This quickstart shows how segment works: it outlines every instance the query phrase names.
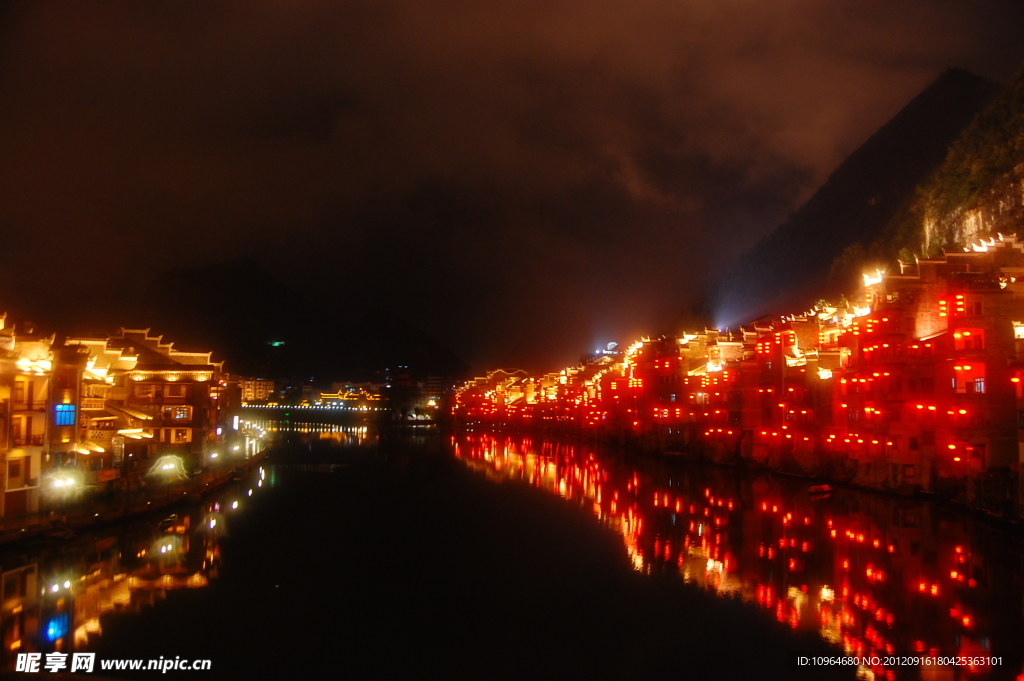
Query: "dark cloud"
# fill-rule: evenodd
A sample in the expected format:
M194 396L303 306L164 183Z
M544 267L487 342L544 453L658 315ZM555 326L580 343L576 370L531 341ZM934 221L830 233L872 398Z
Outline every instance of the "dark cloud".
M812 191L843 158L949 64L1005 80L1024 56L1020 4L998 0L913 2L790 0L663 1L315 2L272 3L27 3L6 5L0 29L0 215L6 236L0 282L12 305L37 306L55 315L96 308L80 302L115 299L171 265L206 264L245 253L304 286L321 289L326 305L369 304L408 318L477 363L557 364L598 342L670 328L714 273L733 260Z

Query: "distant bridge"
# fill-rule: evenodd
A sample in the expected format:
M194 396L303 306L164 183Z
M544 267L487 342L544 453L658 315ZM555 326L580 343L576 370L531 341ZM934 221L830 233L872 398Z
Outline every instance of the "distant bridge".
M319 419L338 422L353 421L372 422L381 424L386 422L390 425L402 426L421 425L430 425L436 423L435 419L416 418L401 420L385 421L390 410L384 406L365 406L360 407L334 404L293 406L289 405L261 405L243 404L242 408L248 412L247 419L255 418L257 413L262 418L274 420L289 420L285 417L291 417L295 422L312 423Z
M359 412L381 412L388 410L384 407L378 407L339 405L335 404L325 405L301 405L297 406L289 405L263 405L243 404L241 408L265 410L267 409L278 410L298 410L321 411L336 411Z

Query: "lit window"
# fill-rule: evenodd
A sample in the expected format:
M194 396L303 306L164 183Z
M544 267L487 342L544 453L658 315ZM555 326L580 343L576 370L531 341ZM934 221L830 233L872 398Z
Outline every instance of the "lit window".
M955 350L984 350L984 332L980 329L960 329L954 333Z
M75 405L69 404L59 404L55 406L55 415L54 424L57 426L70 426L75 425L76 421Z
M181 420L191 420L191 407L187 406L165 406L163 409L163 414L165 419Z

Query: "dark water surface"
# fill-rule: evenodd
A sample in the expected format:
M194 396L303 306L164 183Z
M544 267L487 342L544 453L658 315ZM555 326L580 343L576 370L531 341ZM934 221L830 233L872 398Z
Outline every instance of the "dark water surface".
M217 507L198 509L187 533L192 542L175 565L135 551L123 536L119 571L148 577L149 591L132 590L133 603L147 593L153 607L114 608L99 616L101 635L81 633L75 649L95 651L100 658L209 657L212 671L176 674L196 678L644 678L731 679L854 678L854 671L797 668L796 655L837 654L841 646L859 653L990 653L1003 655L1001 668L929 670L881 665L861 672L866 678L987 679L1016 677L1022 667L1022 551L1019 539L927 505L847 492L812 500L805 485L650 459L628 459L618 452L585 445L468 433L452 439L431 434L375 435L363 429L305 427L313 433L281 433L262 475L225 492ZM153 591L176 564L175 578L199 586ZM150 528L157 546L172 528ZM157 672L137 672L128 678L157 678Z

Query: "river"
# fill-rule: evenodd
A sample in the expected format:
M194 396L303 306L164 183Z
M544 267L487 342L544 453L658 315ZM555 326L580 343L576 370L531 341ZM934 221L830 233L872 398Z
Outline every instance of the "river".
M850 654L878 657L878 664L859 668L863 679L1010 679L1024 667L1021 538L931 504L842 490L811 496L806 483L627 454L603 446L483 432L443 436L428 428L378 434L372 428L323 424L264 424L278 429L268 457L252 476L167 519L162 514L71 539L53 539L3 552L5 660L10 670L18 650L96 652L98 676L145 679L162 673L100 670L101 662L116 659L210 659L211 670L176 673L193 678L320 678L327 674L365 677L806 679L853 678L856 670L800 666L797 659ZM923 666L909 657L943 656L996 657L997 666Z

